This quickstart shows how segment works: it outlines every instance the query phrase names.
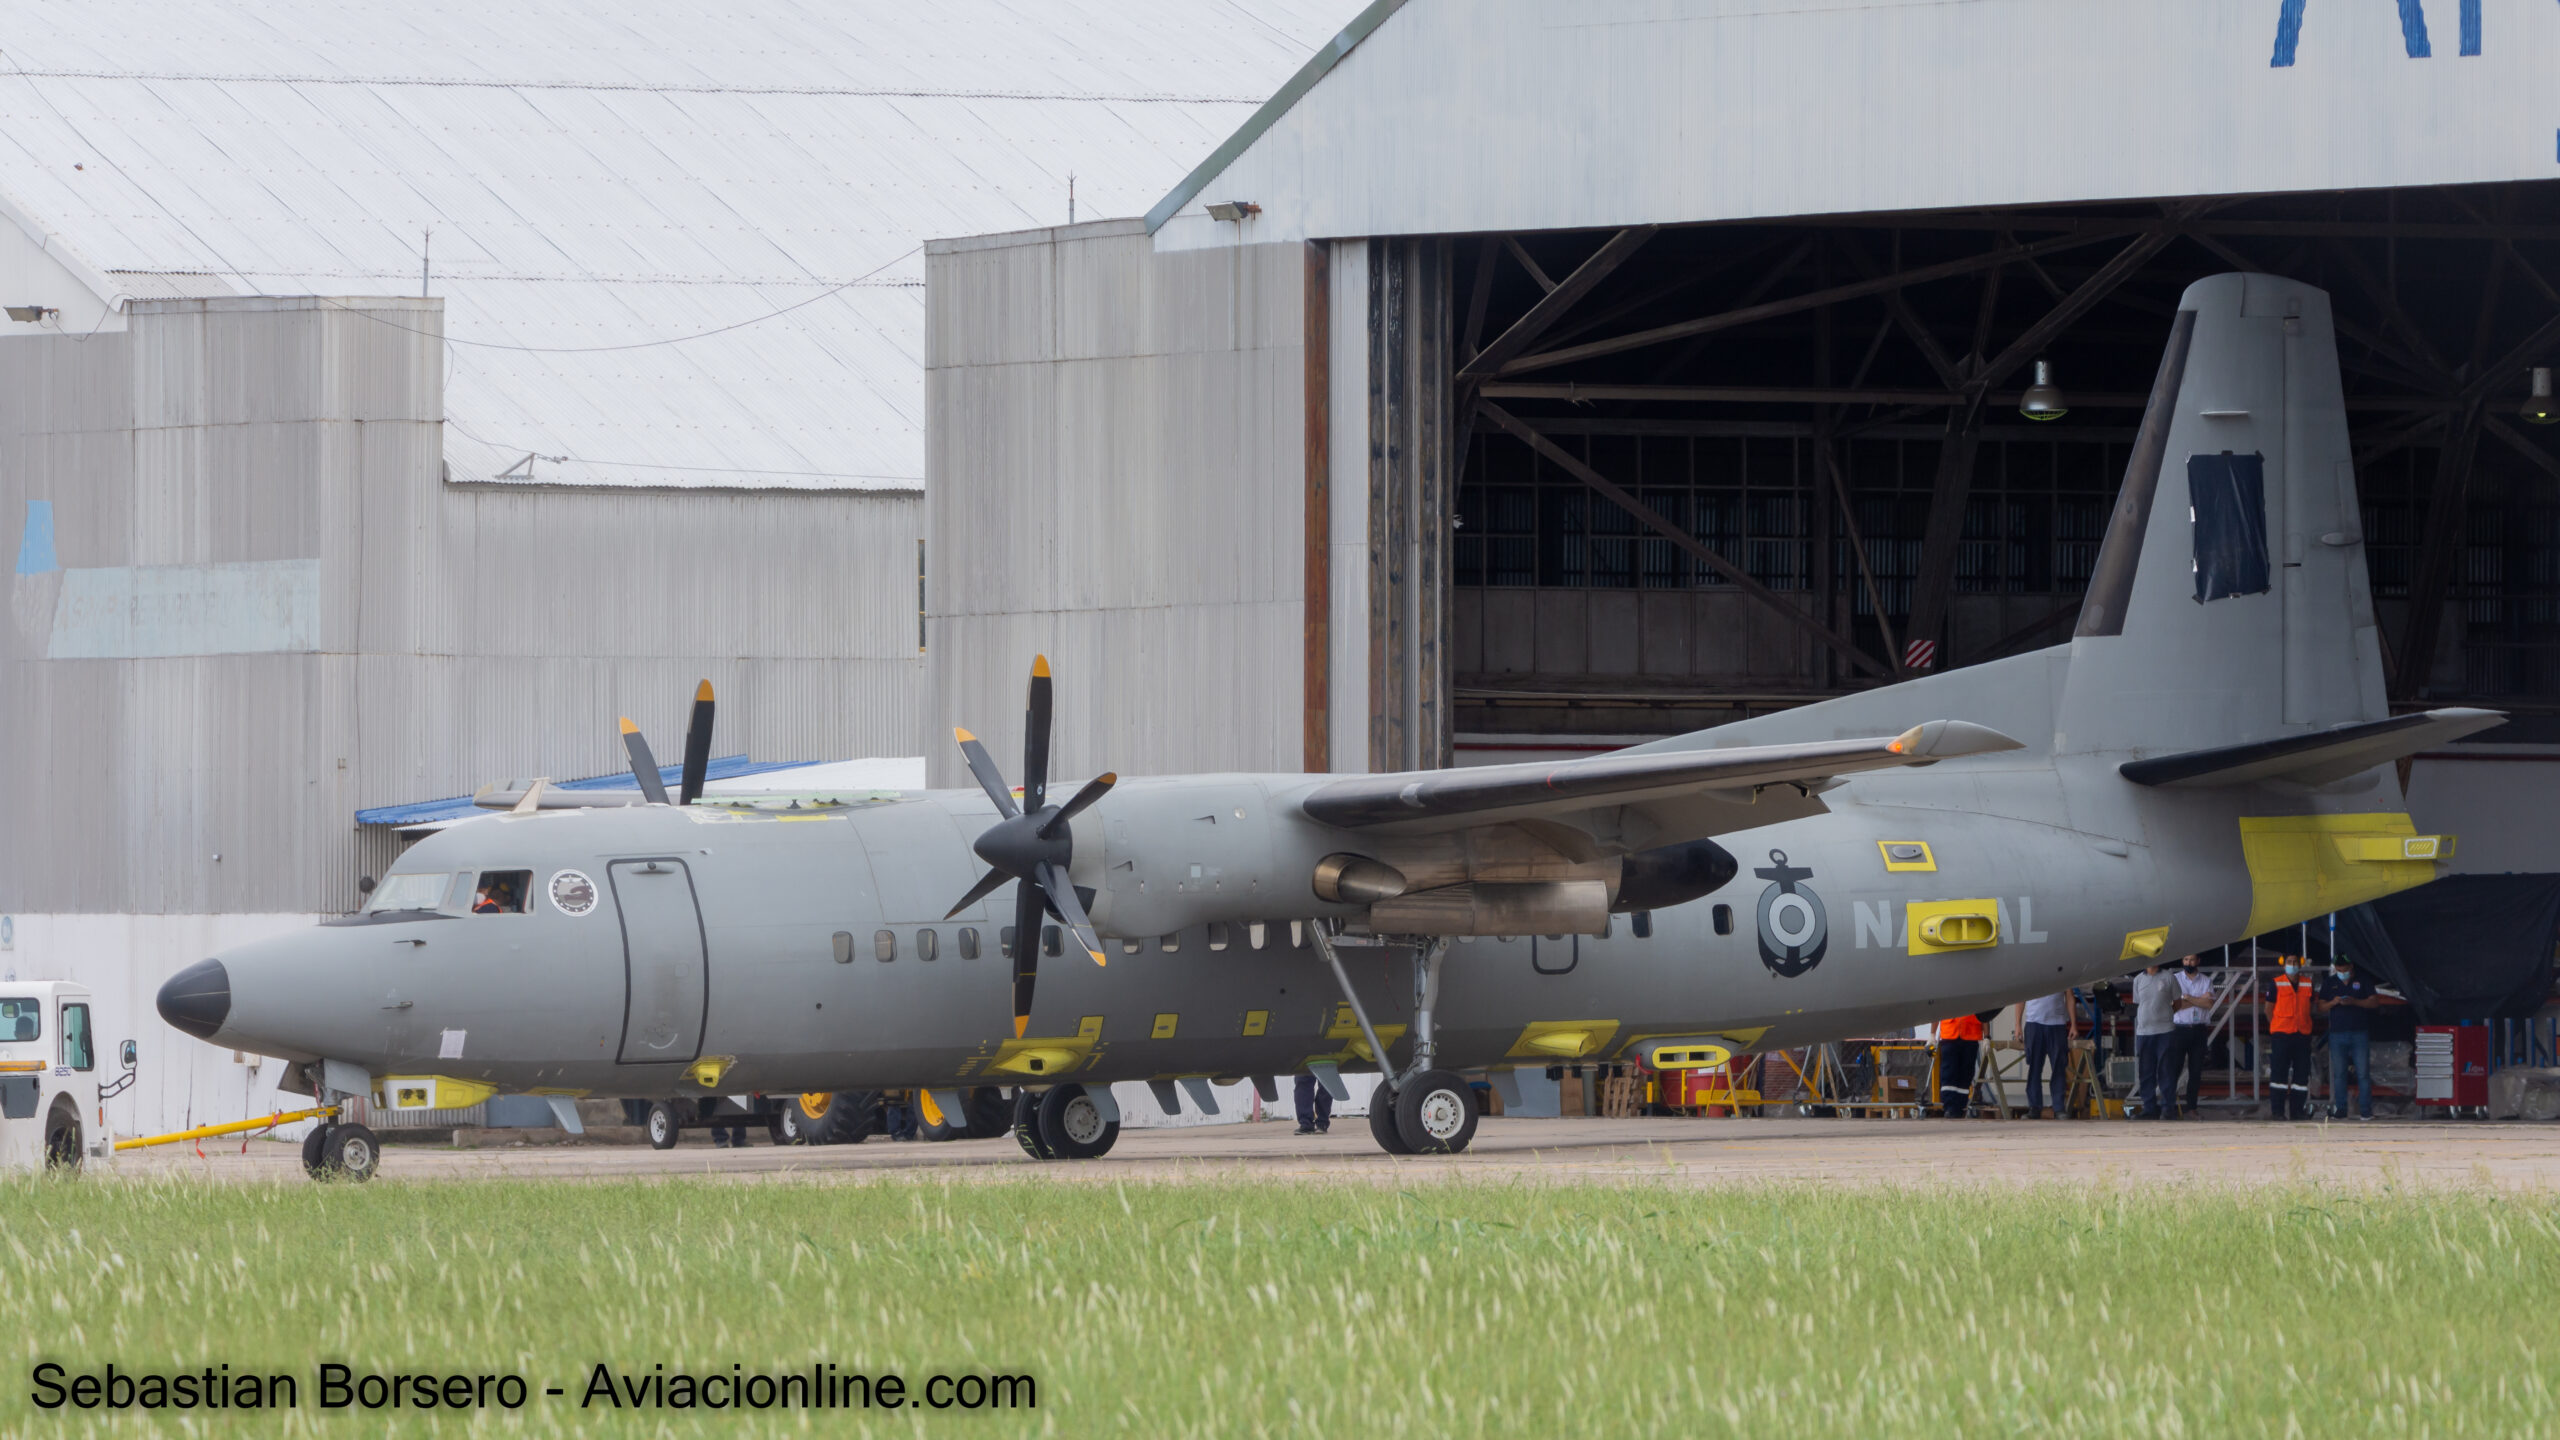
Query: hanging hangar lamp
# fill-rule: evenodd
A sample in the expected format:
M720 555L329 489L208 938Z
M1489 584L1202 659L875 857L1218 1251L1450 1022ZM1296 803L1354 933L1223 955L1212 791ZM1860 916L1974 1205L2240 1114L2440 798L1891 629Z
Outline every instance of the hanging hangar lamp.
M2032 383L2022 395L2018 409L2021 416L2031 421L2049 421L2061 418L2068 412L2062 393L2053 380L2050 361L2039 359L2034 362Z

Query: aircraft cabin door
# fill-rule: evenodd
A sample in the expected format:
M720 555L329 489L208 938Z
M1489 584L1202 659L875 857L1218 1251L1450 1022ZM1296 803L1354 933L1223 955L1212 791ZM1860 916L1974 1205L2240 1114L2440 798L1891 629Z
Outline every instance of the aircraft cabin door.
M622 1063L686 1063L698 1058L707 999L707 952L698 906L687 866L678 859L616 861L607 870L621 918L626 954L626 1000L624 1029L617 1060Z

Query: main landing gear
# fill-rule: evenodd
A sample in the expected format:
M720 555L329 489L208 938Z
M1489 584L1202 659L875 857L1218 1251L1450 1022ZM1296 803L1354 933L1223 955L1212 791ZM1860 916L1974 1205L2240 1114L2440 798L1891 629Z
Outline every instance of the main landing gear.
M1026 1153L1036 1160L1100 1158L1115 1145L1121 1129L1116 1105L1109 1097L1108 1089L1089 1090L1083 1084L1069 1083L1053 1086L1041 1092L1017 1090L1013 1111L1013 1134Z
M1407 941L1413 952L1415 996L1413 1042L1409 1065L1395 1071L1323 923L1311 927L1317 947L1330 968L1370 1051L1381 1066L1381 1083L1369 1102L1369 1124L1374 1139L1390 1154L1451 1155L1465 1150L1474 1136L1480 1112L1473 1087L1458 1073L1437 1068L1435 1014L1442 970L1449 944L1447 937L1414 937Z

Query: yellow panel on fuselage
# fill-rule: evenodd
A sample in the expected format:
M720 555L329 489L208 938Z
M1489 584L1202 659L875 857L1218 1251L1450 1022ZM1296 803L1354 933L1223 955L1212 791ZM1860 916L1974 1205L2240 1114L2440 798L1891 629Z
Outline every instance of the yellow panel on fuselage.
M2427 883L2437 876L2433 860L2365 857L2406 854L2406 845L2375 845L2374 840L2404 841L2417 833L2407 813L2368 813L2239 818L2242 846L2252 886L2252 908L2245 932L2254 935Z

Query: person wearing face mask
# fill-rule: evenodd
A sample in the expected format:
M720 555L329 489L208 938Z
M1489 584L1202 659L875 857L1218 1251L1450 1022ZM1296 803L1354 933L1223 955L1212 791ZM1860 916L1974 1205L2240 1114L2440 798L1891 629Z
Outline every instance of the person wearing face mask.
M2371 984L2356 975L2351 961L2345 955L2334 958L2330 975L2320 982L2315 995L2316 1008L2329 1019L2330 1117L2345 1119L2347 1075L2351 1067L2357 1084L2358 1121L2372 1119L2372 1079L2370 1071L2370 1013L2382 1005Z
M2178 990L2173 1019L2172 1039L2168 1055L2168 1076L2162 1087L2165 1098L2175 1099L2179 1067L2185 1068L2184 1114L2192 1117L2198 1108L2209 1021L2214 992L2212 981L2199 970L2199 957L2190 953L2182 958L2175 980Z
M2310 1055L2312 1040L2315 984L2298 957L2283 957L2282 973L2270 982L2262 998L2269 1003L2269 1116L2276 1120L2303 1120L2310 1115Z
M2159 1120L2174 1117L2173 1085L2164 1075L2168 1065L2168 1049L2173 1040L2173 1012L2178 990L2175 980L2154 963L2132 979L2131 990L2135 1008L2135 1035L2137 1058L2136 1098L2143 1118Z

